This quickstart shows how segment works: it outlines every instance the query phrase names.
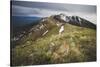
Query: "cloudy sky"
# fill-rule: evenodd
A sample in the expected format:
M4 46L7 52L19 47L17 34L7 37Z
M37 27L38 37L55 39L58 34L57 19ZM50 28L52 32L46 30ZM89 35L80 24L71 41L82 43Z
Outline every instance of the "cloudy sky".
M97 19L96 14L96 6L94 5L84 5L70 4L63 4L59 3L61 4L55 3L51 3L39 2L35 2L31 1L33 2L27 1L12 1L12 16L33 16L44 17L52 15L57 14L63 13L69 16L73 15L77 16L76 15L86 19L96 24L96 17Z

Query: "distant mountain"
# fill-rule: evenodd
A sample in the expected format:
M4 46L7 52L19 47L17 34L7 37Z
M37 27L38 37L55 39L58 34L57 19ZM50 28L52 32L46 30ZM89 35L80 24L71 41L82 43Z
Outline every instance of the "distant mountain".
M41 17L29 16L12 16L11 19L13 26L14 27L18 27L26 25L26 24L35 23L34 21L36 21L40 19L41 19Z

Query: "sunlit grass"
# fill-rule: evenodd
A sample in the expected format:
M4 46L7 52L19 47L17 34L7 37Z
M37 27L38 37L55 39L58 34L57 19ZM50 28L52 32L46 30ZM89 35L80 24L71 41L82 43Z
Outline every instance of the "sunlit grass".
M23 43L12 50L12 62L13 64L11 65L26 65L43 64L60 63L66 63L77 62L94 61L96 60L96 30L91 29L87 28L83 28L81 27L75 26L68 24L66 24L65 27L65 29L61 36L59 36L58 31L59 31L59 27L55 26L53 26L53 27L46 35L41 37L34 41L32 41L31 39L27 39L29 40L24 42L26 43ZM67 48L68 50L68 51L66 50Z

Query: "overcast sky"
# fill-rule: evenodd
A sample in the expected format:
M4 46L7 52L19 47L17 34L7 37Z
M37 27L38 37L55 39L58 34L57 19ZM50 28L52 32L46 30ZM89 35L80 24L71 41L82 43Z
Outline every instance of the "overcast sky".
M59 3L61 4L56 3L52 3L38 2L23 1L12 1L12 15L15 16L33 16L44 17L52 15L57 14L63 13L67 15L76 15L86 19L96 24L96 17L97 19L96 14L96 6L94 5L84 5L70 4L63 4Z

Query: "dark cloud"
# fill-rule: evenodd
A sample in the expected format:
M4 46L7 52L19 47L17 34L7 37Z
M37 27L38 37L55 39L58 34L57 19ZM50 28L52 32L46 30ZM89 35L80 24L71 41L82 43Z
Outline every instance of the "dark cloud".
M31 1L33 2L29 1L17 1L13 0L11 1L12 7L11 6L12 10L12 15L15 16L48 16L53 14L64 13L68 15L68 14L73 15L77 15L90 20L94 22L94 19L96 22L96 6L94 5L86 5L72 4L66 4L62 3L64 4L58 3L54 3L40 2L35 2Z
M58 11L62 10L65 11L78 12L86 12L95 13L96 11L96 6L92 5L84 5L70 4L64 4L58 3L60 4L56 3L49 3L41 2L37 2L23 1L13 1L12 3L13 5L17 5L26 7L37 8L41 8L55 10L60 10Z

